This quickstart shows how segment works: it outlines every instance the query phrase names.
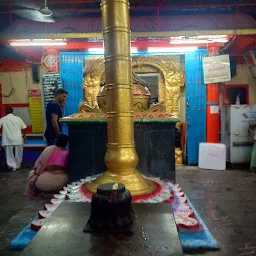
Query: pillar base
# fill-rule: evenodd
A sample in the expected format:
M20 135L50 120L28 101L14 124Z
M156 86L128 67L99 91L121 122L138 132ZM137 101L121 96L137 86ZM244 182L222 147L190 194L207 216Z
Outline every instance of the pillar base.
M127 174L127 175L123 174L115 173L108 171L106 171L100 176L97 179L87 183L86 185L87 189L91 191L92 192L96 192L97 190L98 185L108 183L120 183L124 184L126 188L132 195L132 196L148 194L154 192L157 188L155 184L151 181L145 178L136 170L132 172Z

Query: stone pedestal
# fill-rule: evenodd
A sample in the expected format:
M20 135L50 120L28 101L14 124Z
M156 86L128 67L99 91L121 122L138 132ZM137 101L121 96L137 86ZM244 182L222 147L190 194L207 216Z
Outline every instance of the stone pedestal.
M171 206L168 204L134 204L133 209L136 216L136 224L132 234L123 233L119 234L91 233L83 233L83 224L89 218L91 206L87 203L75 203L63 202L48 219L43 227L20 255L25 256L66 255L87 256L129 256L133 255L146 256L152 255L171 256L182 256L183 254Z
M146 121L135 121L135 136L136 150L139 156L139 162L137 168L141 173L147 176L153 176L175 181L175 126L178 121L170 120L161 121L157 120L148 120ZM106 150L107 136L107 123L103 120L71 120L67 121L70 138L69 148L70 152L70 158L69 181L76 181L87 176L95 175L104 172L106 169L104 158Z

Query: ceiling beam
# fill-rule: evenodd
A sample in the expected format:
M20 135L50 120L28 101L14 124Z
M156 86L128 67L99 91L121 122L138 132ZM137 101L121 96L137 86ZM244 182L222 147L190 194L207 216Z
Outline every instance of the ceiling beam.
M232 36L241 35L256 35L256 29L238 29L236 30L208 30L186 31L170 31L148 32L132 32L132 38L147 38L151 37L158 38L167 38L173 36L185 36L208 35L228 35ZM98 38L102 38L102 33L37 33L39 34L33 33L23 33L17 34L19 33L0 33L0 40L5 41L9 40L22 39L81 39Z
M139 6L135 6L131 5L131 9L134 10L154 10L157 8L168 10L181 9L186 8L190 9L199 8L229 8L234 7L232 8L243 7L251 7L256 6L256 3L235 3L209 4L197 4L195 1L195 4L189 5L183 4L185 5L179 4L181 5L165 5L168 3L164 0L162 0L159 5L158 2L155 2L156 5L148 6L144 6L139 2L138 1ZM100 6L100 1L91 0L83 1L76 0L72 0L72 3L76 5L97 4L99 8L95 8L94 7L95 11L100 11ZM67 1L59 0L61 1L50 1L48 5L49 6L60 5L67 4ZM7 7L11 5L16 7L16 5L9 2L0 2L0 6L4 6Z
M100 3L100 0L73 0L71 1L75 4L96 4ZM65 0L61 0L57 1L51 0L52 1L48 1L47 5L50 6L58 5L67 4L67 1ZM17 2L13 2L1 1L0 6L8 6L10 5L15 6L19 6L18 0ZM40 6L40 4L37 0L36 4L38 5L38 2ZM30 3L26 4L29 5L29 4ZM42 0L41 2L43 2ZM42 4L43 6L43 3Z

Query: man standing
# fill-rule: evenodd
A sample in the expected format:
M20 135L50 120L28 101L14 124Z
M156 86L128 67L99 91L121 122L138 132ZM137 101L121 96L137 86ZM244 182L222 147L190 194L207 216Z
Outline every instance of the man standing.
M62 131L62 128L60 122L59 124L59 119L63 117L63 110L62 106L65 104L68 92L61 88L62 89L58 89L55 93L55 99L52 101L48 103L46 110L46 117L47 125L46 130L44 135L47 142L48 146L54 144L57 137Z
M0 128L2 128L2 146L5 148L6 158L7 167L13 171L15 171L20 168L22 162L23 154L23 146L26 141L26 126L25 124L20 117L13 115L13 110L11 107L7 107L6 110L6 116L0 119Z

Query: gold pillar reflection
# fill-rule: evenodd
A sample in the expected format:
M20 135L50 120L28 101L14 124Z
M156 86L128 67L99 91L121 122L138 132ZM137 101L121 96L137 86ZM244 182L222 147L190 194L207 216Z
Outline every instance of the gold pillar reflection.
M125 184L126 188L130 191L132 195L137 195L146 194L154 191L155 187L154 183L144 178L136 169L138 161L138 156L135 148L134 137L133 103L131 83L131 64L130 39L131 35L130 28L129 5L128 0L101 0L102 17L105 58L105 78L107 89L107 98L108 120L107 126L108 132L108 136L107 151L105 156L105 160L108 170L95 180L87 184L87 188L91 191L95 192L99 184L114 182L119 182Z

